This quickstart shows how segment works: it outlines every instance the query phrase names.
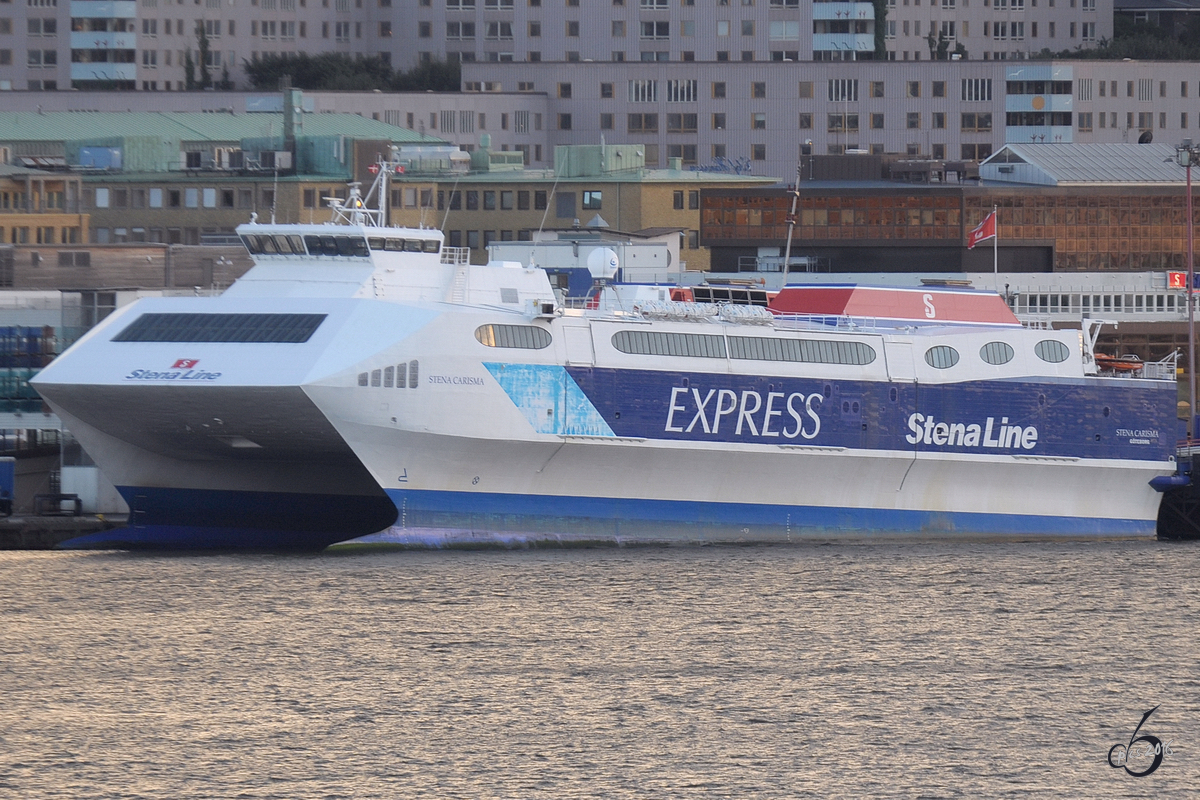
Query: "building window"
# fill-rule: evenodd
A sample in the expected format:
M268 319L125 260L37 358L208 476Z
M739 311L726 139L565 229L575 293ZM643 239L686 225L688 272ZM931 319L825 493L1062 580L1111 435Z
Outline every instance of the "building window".
M751 159L755 161L762 161L766 160L766 144L751 144Z
M992 128L992 117L991 113L985 113L963 112L961 115L961 125L960 129L965 132L991 132Z
M667 133L693 133L697 131L697 114L674 114L666 114L667 122Z
M668 158L676 158L680 159L682 165L686 166L695 165L697 162L697 146L693 144L667 144Z
M601 210L602 206L602 191L598 190L586 190L583 192L582 205L583 210Z
M962 80L962 93L961 100L970 102L990 102L992 99L992 79L988 78L968 78Z
M627 132L632 134L641 133L657 133L658 129L658 115L654 113L635 113L627 115Z
M854 102L858 101L858 79L829 79L828 84L828 100L832 102Z

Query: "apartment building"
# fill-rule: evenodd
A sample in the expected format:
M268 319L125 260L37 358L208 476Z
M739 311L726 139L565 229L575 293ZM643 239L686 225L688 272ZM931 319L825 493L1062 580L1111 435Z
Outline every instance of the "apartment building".
M965 60L1025 60L1039 53L1084 47L1112 36L1113 0L890 0L879 17L873 3L850 0L405 0L199 0L185 4L163 0L27 0L23 3L6 0L0 3L0 90L114 89L148 91L183 90L191 79L244 88L243 62L268 54L333 52L386 58L395 68L407 69L424 60L447 59L465 63L616 62L832 62L872 60L881 49L891 61L921 61L954 55ZM497 79L491 73L471 82L483 88Z
M646 143L646 165L661 166L669 158L681 158L684 168L792 178L799 166L801 180L808 180L806 155L857 152L906 154L920 159L982 161L1007 142L1073 143L1178 142L1185 138L1200 139L1200 75L1189 62L1049 61L970 61L917 62L681 63L514 64L502 73L493 65L464 64L464 83L469 86L491 76L497 89L510 90L509 77L527 89L546 93L547 145L601 141Z

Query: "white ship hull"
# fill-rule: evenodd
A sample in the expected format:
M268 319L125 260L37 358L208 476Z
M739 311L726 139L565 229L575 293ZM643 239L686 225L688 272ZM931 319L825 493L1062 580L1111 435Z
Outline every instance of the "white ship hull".
M130 527L78 543L170 547L317 548L370 534L378 541L432 545L462 542L745 542L845 536L1153 536L1160 499L1147 481L1172 472L1177 428L1174 381L1098 377L1086 371L1089 355L1077 331L1031 331L1007 322L922 328L904 315L923 314L936 324L956 300L985 310L995 295L920 292L900 299L894 328L784 323L764 312L698 306L573 311L556 307L545 272L513 264L472 266L441 251L440 233L380 227L353 220L347 226L249 225L239 230L259 265L220 298L147 299L110 317L39 375L34 384L132 506Z

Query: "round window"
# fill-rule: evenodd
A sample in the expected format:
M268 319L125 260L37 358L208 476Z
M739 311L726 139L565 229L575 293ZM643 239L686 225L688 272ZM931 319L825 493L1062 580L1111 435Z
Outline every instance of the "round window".
M1060 363L1068 359L1070 355L1070 350L1067 345L1060 341L1054 340L1044 340L1035 344L1035 354L1042 360L1051 363Z
M931 348L925 352L925 360L931 366L938 369L946 369L954 366L959 361L959 354L954 348L946 345L940 345Z
M991 342L984 345L980 351L980 358L987 363L994 365L1002 365L1011 361L1014 357L1015 353L1013 348L1008 344L1004 342Z

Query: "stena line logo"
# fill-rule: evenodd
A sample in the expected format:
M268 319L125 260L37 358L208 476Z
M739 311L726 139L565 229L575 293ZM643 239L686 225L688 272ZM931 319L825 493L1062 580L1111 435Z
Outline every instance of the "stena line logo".
M160 381L214 381L221 377L221 372L211 372L197 368L199 359L177 359L168 370L135 369L125 376L123 380Z
M1031 450L1037 445L1038 429L1032 426L1009 425L1009 417L1003 416L997 425L995 418L989 416L983 425L956 422L952 423L937 421L933 416L914 413L908 418L908 428L912 432L905 436L907 443L976 448L1018 449Z
M728 389L709 389L705 394L696 388L673 387L664 432L683 433L701 432L711 435L717 435L732 426L734 435L741 436L747 433L752 436L814 439L820 431L821 422L817 412L824 398L820 392L814 394L773 392L762 393L750 390L739 392Z

